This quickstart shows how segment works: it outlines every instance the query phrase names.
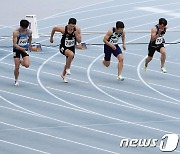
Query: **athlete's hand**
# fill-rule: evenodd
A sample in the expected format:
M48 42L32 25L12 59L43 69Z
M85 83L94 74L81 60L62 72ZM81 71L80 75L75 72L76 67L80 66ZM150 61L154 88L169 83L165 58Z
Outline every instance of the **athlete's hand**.
M159 29L158 34L160 36L163 30L164 32L164 29L163 29Z
M126 47L125 44L122 45L124 51L125 49L126 51Z
M25 54L27 51L27 50L23 48L22 48L21 52L22 50Z
M53 37L50 37L50 43L53 43L54 42Z
M31 53L32 48L33 47L29 46L29 50Z
M111 44L111 48L114 50L116 50L116 46L112 45Z

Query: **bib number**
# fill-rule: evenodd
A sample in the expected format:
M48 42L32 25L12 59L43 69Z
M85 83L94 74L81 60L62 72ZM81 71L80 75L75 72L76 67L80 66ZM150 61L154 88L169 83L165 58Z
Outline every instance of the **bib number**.
M20 38L18 45L20 46L24 46L28 45L28 39L25 37L21 37L23 38Z
M65 40L65 46L67 47L71 47L75 45L75 40Z
M116 39L111 39L109 42L112 44L117 44L118 40Z
M163 43L163 37L158 37L156 40L155 44L158 45Z

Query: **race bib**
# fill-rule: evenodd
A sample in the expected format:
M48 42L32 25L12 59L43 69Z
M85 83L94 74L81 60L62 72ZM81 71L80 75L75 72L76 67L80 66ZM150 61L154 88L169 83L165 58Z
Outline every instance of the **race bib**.
M117 44L118 43L118 39L111 39L109 42L112 44Z
M65 46L67 47L71 47L75 46L75 40L65 40Z
M158 37L156 40L155 44L157 45L162 44L164 39L162 38L164 37Z
M20 46L24 46L28 45L28 38L24 37L21 37L19 40L18 46L19 45Z

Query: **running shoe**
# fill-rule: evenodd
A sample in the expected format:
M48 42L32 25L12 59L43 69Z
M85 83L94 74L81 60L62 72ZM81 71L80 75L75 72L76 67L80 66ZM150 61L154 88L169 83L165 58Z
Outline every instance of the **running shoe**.
M124 76L123 78L120 74L117 78L117 80L123 81L124 80Z
M65 76L61 75L62 78L65 83L68 83L66 75Z
M148 64L146 62L144 65L144 71L147 71Z
M167 73L167 70L163 67L161 67L161 71L164 73Z
M19 86L19 82L17 81L16 80L14 85L18 87Z
M70 69L66 69L66 75L71 75Z

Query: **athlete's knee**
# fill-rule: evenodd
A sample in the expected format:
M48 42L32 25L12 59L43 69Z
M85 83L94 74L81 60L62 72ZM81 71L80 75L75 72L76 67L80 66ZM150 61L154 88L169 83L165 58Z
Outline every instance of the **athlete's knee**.
M14 72L15 70L16 72L19 71L20 66L19 68L19 66L15 66Z
M74 53L70 50L66 50L65 53L66 56L72 59L74 58Z
M164 51L162 51L161 54L162 56L166 56L166 52Z
M123 63L124 59L124 57L123 59L122 57L118 59L119 63Z
M109 67L110 65L110 63L105 64L106 67Z
M20 63L22 64L22 66L26 67L24 68L29 68L30 65L29 62L22 61L24 62Z
M29 64L25 64L24 67L29 68L30 65Z
M68 57L72 59L74 58L74 54L75 53L71 52Z

